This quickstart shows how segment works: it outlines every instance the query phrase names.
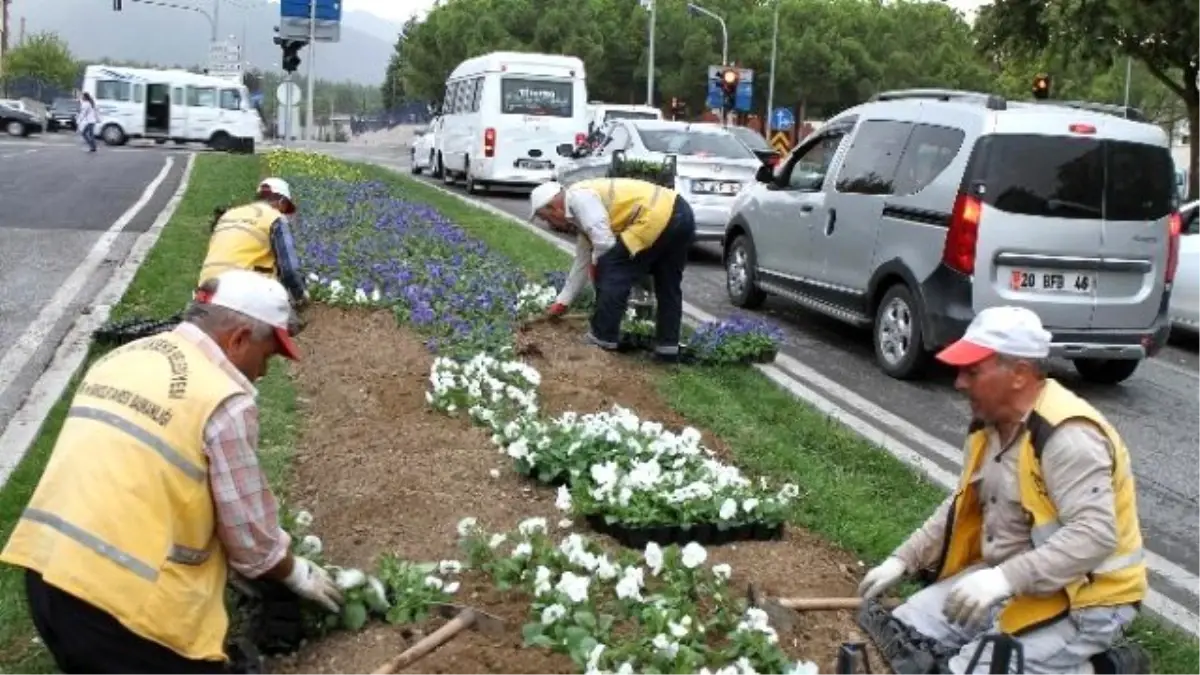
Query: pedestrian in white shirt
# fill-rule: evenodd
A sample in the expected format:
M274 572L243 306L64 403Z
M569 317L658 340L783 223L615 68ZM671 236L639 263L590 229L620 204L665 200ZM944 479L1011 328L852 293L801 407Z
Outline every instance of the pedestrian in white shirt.
M629 178L606 178L581 181L566 189L556 181L540 185L531 193L531 220L541 219L557 232L577 234L576 254L566 282L554 304L548 309L551 315L562 315L582 288L588 274L596 286L597 301L587 338L592 343L606 350L618 349L620 327L632 287L647 274L652 276L657 307L655 356L659 361L678 362L682 316L682 279L689 251L695 238L695 218L688 203L674 191L648 182Z
M81 98L81 103L80 110L77 117L77 125L91 153L95 153L97 148L95 138L95 128L99 121L99 117L92 97L88 92L83 92Z

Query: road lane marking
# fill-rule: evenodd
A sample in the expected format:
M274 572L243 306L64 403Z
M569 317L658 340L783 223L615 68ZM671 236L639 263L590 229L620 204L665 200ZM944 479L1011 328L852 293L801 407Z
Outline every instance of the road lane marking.
M4 396L68 310L82 289L108 255L120 234L139 214L151 200L174 166L174 159L167 156L161 171L144 190L138 200L123 213L98 239L84 259L58 289L48 303L15 343L0 360L0 397Z
M36 439L46 418L84 362L91 344L93 332L106 322L113 306L122 298L143 261L157 241L163 229L173 216L188 186L194 163L195 155L190 155L187 159L178 187L148 230L139 235L128 255L90 304L90 312L82 312L58 348L45 372L40 376L27 397L0 434L0 489L4 486L12 472L20 463Z
M8 152L0 155L0 159L11 158L27 155L38 152L41 148L32 148L21 151L13 152Z
M957 477L915 449L923 447L961 468L961 451L919 429L805 366L792 357L781 354L775 364L755 364L756 368L774 382L842 423L872 442L877 443L895 457L920 471L944 489L951 490L957 483ZM1143 604L1150 611L1194 636L1200 636L1200 615L1151 587ZM1192 596L1200 596L1200 577L1166 559L1147 551L1147 567L1160 575L1170 585ZM479 201L427 181L421 182L469 204L513 221L567 253L574 252L572 245L512 214L486 202ZM815 375L810 384L819 389L831 385L825 392L836 398L846 397L839 404L803 385L801 373ZM701 322L715 319L712 315L686 302L683 310L693 319ZM910 446L876 424L872 416L880 412L894 432L908 437L914 443ZM856 408L856 403L864 406L857 409L861 417L850 412L845 407Z

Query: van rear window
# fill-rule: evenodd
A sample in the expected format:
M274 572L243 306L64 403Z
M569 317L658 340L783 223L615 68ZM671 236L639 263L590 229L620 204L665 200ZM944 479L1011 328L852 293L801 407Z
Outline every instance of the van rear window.
M1077 137L1008 134L985 136L976 145L966 176L966 186L987 204L1008 213L1069 219L1103 219L1117 221L1149 221L1165 217L1174 206L1174 166L1167 148L1131 142Z
M514 114L559 117L572 117L574 105L573 98L573 82L569 80L548 80L516 78L506 77L501 80L501 105L503 114Z

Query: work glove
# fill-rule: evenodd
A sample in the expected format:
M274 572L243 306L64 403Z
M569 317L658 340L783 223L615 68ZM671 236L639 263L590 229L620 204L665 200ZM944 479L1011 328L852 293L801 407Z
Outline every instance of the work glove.
M983 625L989 622L992 606L1011 596L1013 592L1012 587L1001 570L993 567L972 572L961 579L953 586L945 601L943 612L948 621L966 627Z
M884 562L870 570L865 576L857 589L858 595L866 599L870 599L880 595L900 581L906 573L907 567L903 561L896 557L889 557Z
M284 583L288 588L301 597L317 603L333 613L337 613L343 599L341 591L327 571L303 557L294 556L292 572L284 579Z
M561 316L567 312L568 306L562 303L556 302L548 307L547 313L549 316L556 317Z

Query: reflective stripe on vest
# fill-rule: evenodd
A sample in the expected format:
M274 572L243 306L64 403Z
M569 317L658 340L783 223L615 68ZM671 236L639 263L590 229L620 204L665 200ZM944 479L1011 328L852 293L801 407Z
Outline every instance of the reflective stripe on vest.
M86 406L72 406L67 416L90 420L107 425L132 437L139 442L155 450L161 457L193 479L199 481L207 480L207 473L205 469L192 463L158 437L110 412Z
M261 245L269 247L270 245L269 237L265 236L261 231L239 222L233 222L217 226L213 231L213 234L230 230L239 230L245 232L255 238ZM260 213L257 217L261 217Z
M1142 563L1144 559L1144 549L1140 548L1125 554L1111 556L1091 571L1092 574L1104 574ZM1039 547L1043 545L1056 533L1062 528L1061 523L1053 522L1031 528L1030 538L1034 547Z
M55 515L39 509L27 508L22 513L22 518L53 529L86 548L111 561L147 581L154 582L158 578L159 570L148 564L107 543L98 537L70 523ZM211 552L174 544L168 555L168 560L180 564L194 566L202 565L209 557Z
M634 205L626 219L619 223L611 223L612 231L619 233L635 223L644 211L654 210L663 189L660 185L655 185L648 203ZM608 188L605 194L601 194L602 201L607 210L611 212L616 199L616 179L608 179Z

